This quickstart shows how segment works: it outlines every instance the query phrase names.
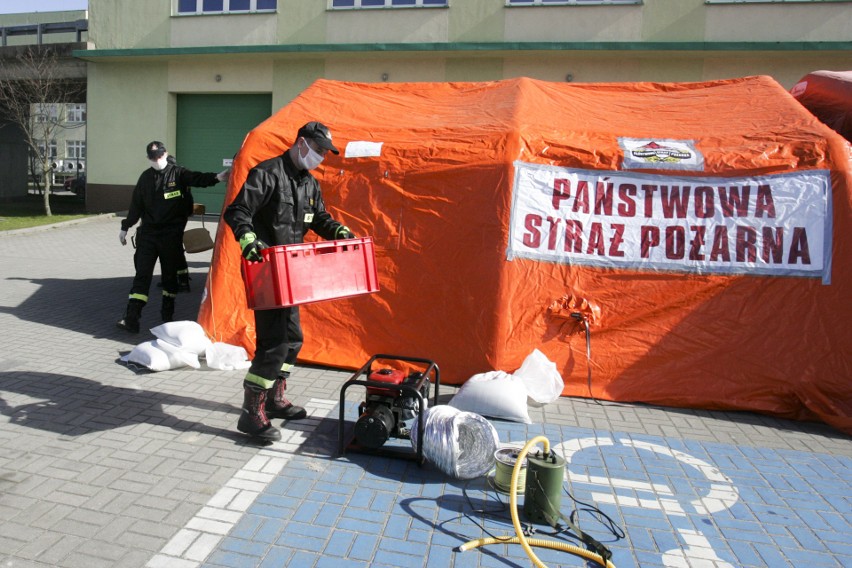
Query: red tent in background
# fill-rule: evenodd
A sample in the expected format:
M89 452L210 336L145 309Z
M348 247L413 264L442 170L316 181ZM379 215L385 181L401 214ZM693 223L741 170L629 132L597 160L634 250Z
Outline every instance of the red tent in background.
M319 80L248 135L235 159L225 203L230 203L253 165L290 147L300 124L317 119L330 126L341 155L329 155L317 172L328 208L358 235L371 235L376 243L380 293L305 305L301 314L306 337L301 361L355 370L376 352L421 357L437 361L444 382L458 385L477 373L496 369L513 372L535 347L556 363L564 378L564 395L710 409L750 410L795 419L824 421L852 433L852 266L852 177L849 144L810 114L770 77L750 77L703 83L561 84L523 78L485 83L401 83L365 84ZM221 223L198 320L213 339L254 349L253 317L246 307L237 245L229 228ZM590 322L592 381L587 384L586 340L576 313Z
M797 100L824 123L852 142L852 71L839 72L822 70L810 73L801 79L790 91Z

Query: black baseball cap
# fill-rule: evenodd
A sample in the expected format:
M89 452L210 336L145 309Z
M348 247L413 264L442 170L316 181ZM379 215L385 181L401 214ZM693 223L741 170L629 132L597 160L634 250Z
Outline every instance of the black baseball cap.
M156 160L162 157L166 153L166 149L162 142L156 141L151 141L146 147L147 156L149 160Z
M300 128L297 135L300 137L308 138L316 142L319 146L336 154L339 154L339 150L333 145L331 133L327 127L319 122L313 121L307 123Z

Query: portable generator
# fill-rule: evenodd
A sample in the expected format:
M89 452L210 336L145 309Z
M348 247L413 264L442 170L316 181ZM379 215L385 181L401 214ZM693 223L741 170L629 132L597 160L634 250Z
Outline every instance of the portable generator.
M341 456L348 449L417 459L418 463L423 463L422 441L425 422L424 416L430 394L430 386L434 381L434 393L433 404L437 404L440 381L438 366L432 361L418 358L379 354L374 356L343 385L340 396L339 444ZM345 394L348 389L357 385L365 387L365 397L358 407L358 418L348 445L344 440L344 426ZM403 451L399 448L382 448L390 438L411 439L411 430L415 426L418 430L416 452ZM378 362L395 362L414 363L426 366L425 370L408 372L388 367L378 368Z

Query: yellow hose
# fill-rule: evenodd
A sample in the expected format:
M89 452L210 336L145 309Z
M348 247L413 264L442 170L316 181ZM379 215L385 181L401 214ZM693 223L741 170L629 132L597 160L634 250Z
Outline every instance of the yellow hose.
M615 568L611 561L605 560L602 556L580 547L568 543L535 538L527 539L524 535L517 513L517 481L524 459L531 448L539 442L543 443L545 455L550 452L550 442L545 436L538 436L529 440L518 455L512 473L510 488L510 511L512 520L516 533L515 537L506 536L502 537L477 539L469 541L458 548L461 552L484 545L500 543L520 544L530 559L537 568L547 568L536 556L530 545L560 550L577 555L597 563L606 568Z
M602 560L600 556L588 550L569 543L535 538L531 538L526 540L531 546L535 546L559 550L577 555L598 563ZM461 552L489 544L520 544L521 540L517 537L510 537L491 537L472 540L459 547ZM605 566L614 567L609 561ZM544 566L542 563L538 562L539 566Z

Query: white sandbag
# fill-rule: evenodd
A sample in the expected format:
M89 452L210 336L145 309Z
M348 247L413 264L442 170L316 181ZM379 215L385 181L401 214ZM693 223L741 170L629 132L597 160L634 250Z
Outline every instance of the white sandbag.
M523 379L514 376L501 371L492 371L473 376L464 383L448 404L457 409L490 417L531 424L527 404L528 393Z
M494 464L494 455L499 445L498 433L491 423L481 416L445 405L428 408L425 421L422 446L424 457L445 473L457 479L471 479L483 476L490 471ZM417 428L413 426L411 434L411 445L416 449L419 432Z
M153 371L163 371L190 366L196 369L200 367L197 356L189 352L174 349L157 339L156 339L139 344L128 354L121 357L122 361L143 366Z
M550 403L558 399L562 392L564 383L555 363L551 361L538 349L534 349L526 358L519 369L513 375L523 380L530 398L537 403L544 404Z
M180 366L188 366L198 370L201 366L198 355L191 351L179 348L161 339L155 339L155 346L168 353L171 361L176 361L185 363Z
M197 322L184 320L164 323L150 330L156 337L174 346L183 351L189 351L198 355L205 353L206 348L212 343L202 328Z
M251 363L248 359L248 355L246 351L243 347L229 344L222 342L215 342L208 346L205 351L205 357L207 366L214 369L225 370L246 369L250 367Z

